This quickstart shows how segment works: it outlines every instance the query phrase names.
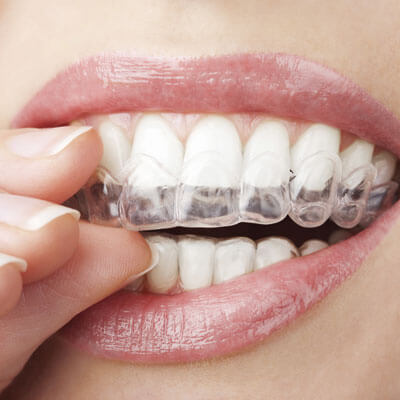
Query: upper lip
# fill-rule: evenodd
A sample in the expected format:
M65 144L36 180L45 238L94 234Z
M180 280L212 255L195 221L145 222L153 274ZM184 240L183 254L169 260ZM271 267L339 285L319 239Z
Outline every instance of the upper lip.
M89 114L135 111L208 112L262 112L276 116L321 122L332 125L400 154L400 121L387 109L354 83L331 69L296 56L281 54L248 54L198 58L132 57L128 55L112 54L86 59L63 71L34 96L14 119L13 127L47 127L61 125ZM235 351L248 344L262 340L271 332L296 317L326 295L360 266L363 260L389 229L399 211L399 207L394 207L374 225L353 238L311 256L286 261L237 280L196 292L172 296L136 295L120 293L82 314L67 329L67 337L100 355L138 361L190 361Z
M111 54L88 58L73 65L59 74L34 96L12 122L12 127L48 127L64 124L88 114L149 110L179 112L263 112L276 116L297 118L303 120L323 122L357 135L400 155L400 121L387 109L356 84L332 69L297 56L284 54L248 54L193 58L137 57L121 54Z

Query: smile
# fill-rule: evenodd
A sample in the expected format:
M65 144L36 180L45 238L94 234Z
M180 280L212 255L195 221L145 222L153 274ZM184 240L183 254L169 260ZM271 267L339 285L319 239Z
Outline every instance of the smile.
M272 332L287 324L324 297L360 267L365 258L386 234L398 213L397 198L397 158L400 153L400 122L360 88L330 69L295 56L274 54L270 55L244 55L194 59L141 58L119 55L95 57L72 66L46 85L14 120L14 127L50 127L69 123L94 126L103 141L103 158L95 174L69 203L80 210L90 222L144 232L146 239L157 252L156 267L121 291L79 315L63 330L63 337L80 347L102 357L138 362L176 362L193 361L232 353L263 340Z

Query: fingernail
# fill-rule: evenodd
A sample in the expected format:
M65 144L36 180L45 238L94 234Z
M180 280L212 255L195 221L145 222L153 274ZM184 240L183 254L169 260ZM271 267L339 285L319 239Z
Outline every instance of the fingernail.
M25 272L27 269L27 262L23 259L12 256L6 254L0 253L0 268L5 266L12 265L16 267L20 272Z
M153 244L146 240L147 243L151 251L152 256L151 261L148 267L143 271L129 278L126 283L128 285L132 284L133 282L147 273L153 269L159 262L160 257L159 254L158 248Z
M59 153L64 149L72 142L80 136L91 130L93 128L86 126L66 126L62 127L45 129L36 129L31 131L18 133L7 138L4 143L5 148L10 152L18 156L28 158L38 158L52 156Z
M19 228L24 230L33 231L40 229L57 218L66 215L71 215L74 219L79 220L80 216L80 212L67 207L58 205L37 199L2 193L0 193L0 223L2 223Z

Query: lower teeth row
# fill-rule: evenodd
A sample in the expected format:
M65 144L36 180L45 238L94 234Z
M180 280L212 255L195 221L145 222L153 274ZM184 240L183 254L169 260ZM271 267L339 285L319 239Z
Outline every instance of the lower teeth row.
M280 169L279 160L274 158L272 154L265 154L261 157L270 157L268 165L276 165L276 169L252 171L252 179L245 175L238 179L238 185L215 187L189 185L168 174L158 162L149 156L138 155L136 163L127 167L124 174L125 178L120 182L111 176L105 168L100 167L94 180L78 194L78 208L83 211L87 210L88 219L94 223L115 226L122 226L127 229L140 231L171 228L176 226L191 227L215 227L232 225L244 222L263 224L273 224L282 220L288 215L298 225L309 228L320 226L330 218L340 227L351 228L359 224L366 227L384 210L393 204L398 184L392 181L373 187L376 171L375 165L369 164L358 168L345 178L341 178L341 164L338 155L324 152L318 152L306 158L288 181L279 185L269 184L263 185L259 182L277 182L274 176ZM152 186L151 180L143 181L142 174L144 169L154 175L168 183L162 186ZM221 175L221 181L225 181L223 167L206 173Z
M318 240L310 240L304 243L299 249L288 239L281 237L267 237L256 242L244 237L239 237L220 240L190 235L184 235L177 237L170 235L151 234L145 237L152 247L158 250L157 264L155 268L126 288L136 291L144 289L150 292L175 294L181 292L207 287L213 284L219 284L237 277L288 259L300 256L304 256L327 247L328 243ZM341 231L337 231L330 240L331 244L344 239Z

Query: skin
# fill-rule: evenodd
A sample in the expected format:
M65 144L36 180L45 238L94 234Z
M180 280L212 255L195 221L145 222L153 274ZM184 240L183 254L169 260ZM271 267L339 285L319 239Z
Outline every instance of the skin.
M250 0L229 2L214 0L195 2L180 0L138 1L120 1L117 6L106 0L67 1L33 0L3 0L0 4L0 87L3 94L0 98L0 128L7 128L15 114L34 93L58 71L81 57L114 50L133 50L140 54L181 55L208 55L241 52L284 52L297 54L327 65L349 77L400 117L400 31L397 24L400 19L400 3L396 0L385 0L377 2L339 0L334 2L312 0L286 1ZM274 334L261 345L228 357L189 365L145 366L96 359L80 352L56 338L45 343L35 355L12 387L4 394L4 398L23 399L109 399L141 398L146 399L333 399L394 400L400 398L400 342L398 338L400 327L400 279L398 238L400 234L400 222L391 231L366 260L363 266L354 276L317 306L283 330ZM105 288L75 309L84 308L118 287L116 283ZM81 284L93 288L93 280L100 279L93 274L85 273L85 266L73 264L87 279ZM102 228L92 227L84 238L88 239ZM7 326L2 318L0 328ZM20 328L30 330L29 324Z

